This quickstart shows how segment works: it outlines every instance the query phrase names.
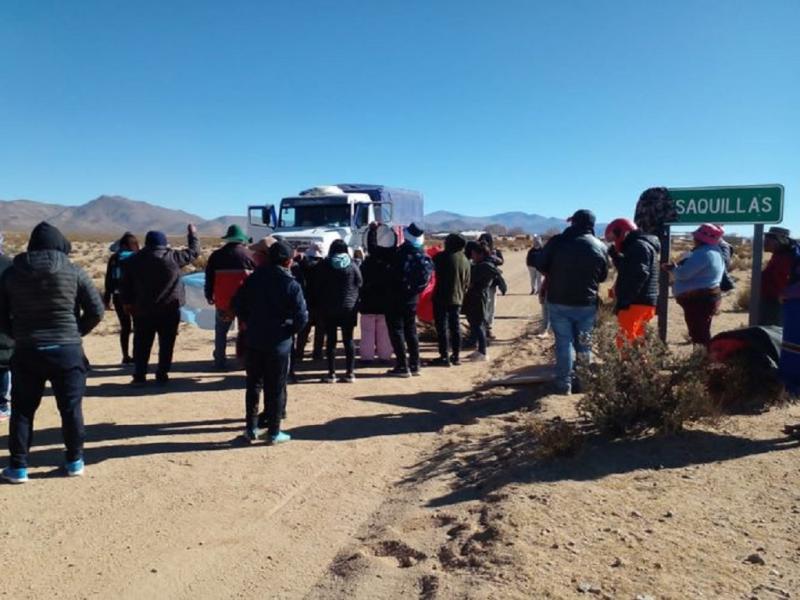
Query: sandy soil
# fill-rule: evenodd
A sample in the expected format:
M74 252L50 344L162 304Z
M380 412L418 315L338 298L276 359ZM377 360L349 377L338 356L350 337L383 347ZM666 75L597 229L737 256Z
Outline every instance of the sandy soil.
M85 404L87 426L86 477L66 480L57 473L62 458L57 413L52 400L45 400L38 416L30 484L0 487L0 563L5 567L0 596L18 598L529 598L545 597L670 598L790 598L800 591L800 467L800 449L779 435L783 422L800 419L796 406L758 416L730 418L713 427L697 427L679 437L615 442L591 439L575 458L541 461L531 447L529 425L534 419L574 416L574 397L545 396L534 387L516 391L476 391L483 379L525 365L548 362L550 341L530 336L539 307L529 295L523 253L516 253L505 268L513 290L498 302L497 337L492 366L472 364L455 369L427 369L419 379L393 380L380 377L381 368L362 369L356 384L319 385L320 364L302 373L303 382L290 388L288 428L295 440L280 447L242 444L243 373L222 376L210 370L211 333L188 328L181 330L174 380L167 391L129 389L129 371L115 365L119 356L112 318L85 344L94 367ZM717 330L742 322L742 314L726 312L716 323ZM679 310L672 310L673 340L683 340ZM756 552L765 564L744 562Z

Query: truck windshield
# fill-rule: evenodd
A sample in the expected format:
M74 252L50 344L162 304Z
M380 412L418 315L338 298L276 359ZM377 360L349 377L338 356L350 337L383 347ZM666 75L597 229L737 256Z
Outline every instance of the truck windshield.
M350 208L349 204L309 204L305 205L290 205L281 207L279 226L288 228L293 227L349 227L351 223Z

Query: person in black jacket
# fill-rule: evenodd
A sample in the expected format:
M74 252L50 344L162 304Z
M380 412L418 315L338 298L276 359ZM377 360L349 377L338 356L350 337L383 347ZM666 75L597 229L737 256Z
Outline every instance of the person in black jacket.
M468 357L472 360L479 361L488 361L486 327L489 314L490 298L493 289L499 289L502 294L507 294L507 286L502 274L492 259L492 249L483 241L478 246L471 249L472 264L469 282L469 287L464 297L463 304L463 311L466 316L471 330L476 337L477 349Z
M324 257L321 244L313 243L306 251L300 260L296 264L298 275L296 279L300 282L309 311L309 321L305 328L297 335L293 365L301 363L305 356L305 348L313 331L313 337L312 360L319 360L323 359L323 348L325 339L323 323L318 310L317 299L319 286L317 281L319 268Z
M250 441L265 439L272 444L290 441L290 435L280 430L281 420L287 400L287 378L292 347L292 337L304 328L308 320L308 312L300 285L291 275L290 268L293 252L291 247L283 241L278 241L269 247L270 264L262 265L248 278L233 298L232 306L238 318L245 323L246 365L246 424L245 437ZM265 409L262 415L258 414L260 390L263 381Z
M13 354L14 344L14 340L7 334L0 331L0 421L4 421L10 417L11 381L11 359ZM0 280L5 271L12 266L12 260L3 253L3 237L0 233Z
M614 286L615 311L620 329L620 334L617 339L617 346L622 347L626 341L631 342L644 336L647 324L655 315L659 289L659 265L660 243L657 237L638 230L633 222L623 217L612 221L608 226L605 233L605 240L611 244L610 253L619 274Z
M355 352L353 334L357 319L357 306L362 280L361 272L350 257L347 244L342 240L336 240L331 243L328 256L319 267L318 278L320 295L318 301L325 328L327 344L326 351L328 367L328 374L323 378L323 382L333 383L337 381L335 369L335 352L337 340L337 330L341 329L346 358L346 372L342 382L354 382Z
M33 420L41 401L46 382L50 381L61 418L66 452L65 471L70 477L84 473L83 446L85 436L82 405L88 367L81 341L101 320L104 312L102 298L86 273L67 259L71 246L57 228L43 221L33 229L26 252L15 257L12 267L7 269L0 280L0 330L15 340L15 352L12 363L13 387L9 438L10 464L2 473L2 478L13 483L27 482L27 462L33 430Z
M372 363L376 358L383 362L390 361L392 356L392 348L385 317L386 312L391 300L390 291L392 284L392 274L391 265L377 256L370 254L365 259L361 266L361 272L363 281L359 301L359 310L361 314L360 328L361 336L359 346L360 358L363 363Z
M120 326L120 345L122 352L122 364L129 364L133 362L129 352L129 342L132 329L132 320L130 315L126 313L120 295L120 286L123 268L127 260L139 250L139 241L132 232L126 232L116 244L116 250L108 261L105 277L105 287L103 299L106 310L110 310L113 304Z
M556 391L566 395L578 389L578 383L573 376L573 348L580 360L587 362L591 360L591 335L596 319L599 286L608 276L608 254L605 244L594 236L595 216L590 210L577 210L570 219L571 225L563 232L550 239L541 252L535 259L535 265L547 278L547 300L550 323L556 339Z
M413 222L403 230L404 240L400 247L384 248L377 244L377 224L372 223L367 237L368 245L368 252L386 260L392 267L392 285L390 289L391 299L386 314L386 320L396 360L396 366L388 371L388 375L406 378L420 375L420 356L416 317L421 290L430 278L432 267L430 260L424 253L424 231ZM425 279L421 270L424 265L428 267Z
M196 227L190 223L187 227L187 249L175 250L168 247L166 236L160 231L147 232L144 248L129 259L123 272L121 287L121 297L127 312L134 317L134 360L135 368L132 384L138 386L145 383L150 355L157 334L159 342L159 355L155 381L164 386L168 381L180 319L180 308L185 302L184 288L180 279L182 268L190 264L199 256L200 250Z
M489 249L489 256L485 259L492 262L499 269L504 263L504 256L500 249L495 247L493 236L490 233L486 232L479 236L478 242L486 244ZM494 340L493 327L495 321L496 301L498 289L497 285L493 285L489 290L488 311L486 322L486 336L488 340Z

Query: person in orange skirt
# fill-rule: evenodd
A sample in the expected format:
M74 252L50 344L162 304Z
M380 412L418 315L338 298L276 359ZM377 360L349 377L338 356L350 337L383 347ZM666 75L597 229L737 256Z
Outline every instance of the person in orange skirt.
M614 287L615 309L620 330L617 339L617 346L621 347L645 335L647 323L654 317L659 289L659 263L660 243L657 237L638 230L636 226L630 219L619 218L612 221L605 230L605 240L611 244L610 254L619 274Z

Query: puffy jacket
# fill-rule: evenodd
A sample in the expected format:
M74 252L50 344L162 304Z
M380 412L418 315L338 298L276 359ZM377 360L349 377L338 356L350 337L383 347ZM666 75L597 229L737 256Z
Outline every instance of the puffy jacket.
M309 318L306 304L300 285L286 268L272 265L266 265L259 268L246 280L234 297L231 304L236 314L245 324L245 342L248 347L259 350L281 349L288 352L291 347L291 338L305 327Z
M204 290L206 298L210 304L214 304L216 308L222 311L230 311L230 302L233 297L245 280L256 268L252 251L241 243L233 242L227 244L216 250L210 256L205 271L205 286Z
M127 260L135 254L133 251L118 251L113 254L108 261L105 278L105 287L103 297L104 305L109 305L113 296L120 294L119 288L122 277L122 272Z
M14 340L6 333L0 332L0 368L5 369L9 368L10 364L10 360L13 354L14 344ZM0 255L0 281L2 281L2 277L6 270L12 266L12 260L4 255Z
M359 309L362 314L368 314L385 315L391 301L391 295L390 291L393 274L391 267L387 262L373 255L369 255L362 264L361 271L363 283L360 292Z
M449 236L445 241L445 250L439 253L433 258L436 280L433 299L436 304L445 305L463 305L464 296L470 284L470 263L463 251L464 244L456 241Z
M597 304L599 284L608 277L608 253L606 247L591 231L570 226L562 233L551 238L535 258L535 267L546 276L548 281L547 300L551 303L572 306L588 306Z
M69 249L69 244L56 228L44 223L36 227L32 234L28 252L16 256L11 267L4 272L0 284L0 331L10 335L15 341L17 348L34 348L42 346L80 344L82 336L86 335L101 321L104 311L102 298L86 273L80 268L69 261L66 253ZM51 240L59 236L62 241L58 243L41 243L40 234Z
M348 255L343 253L330 256L319 265L319 270L316 274L318 278L317 299L317 306L322 317L338 315L355 311L358 302L359 292L363 282L361 272Z
M464 298L462 311L470 320L485 321L488 314L491 289L499 288L504 295L507 290L507 285L500 271L491 259L491 257L471 267L470 284Z
M718 246L702 245L693 250L688 257L677 266L674 271L675 278L673 292L676 297L688 292L718 288L724 272L724 261L723 256Z
M412 253L423 253L423 250L406 241L398 247L386 248L377 245L377 234L376 230L370 230L367 237L368 252L387 262L391 265L392 273L390 293L391 309L397 309L406 306L416 306L419 302L419 293L413 295L404 289L403 281L404 277L403 268Z
M633 305L656 306L659 292L659 264L660 242L656 236L636 230L629 233L624 240L621 249L621 253L615 261L618 271L618 275L615 287L616 309L621 310L626 309Z
M183 285L180 279L182 268L190 264L199 256L200 250L199 241L195 235L189 234L187 238L188 248L181 250L176 250L163 246L145 247L128 260L123 273L120 289L123 304L133 306L135 315L149 315L178 310L185 302L185 295Z

